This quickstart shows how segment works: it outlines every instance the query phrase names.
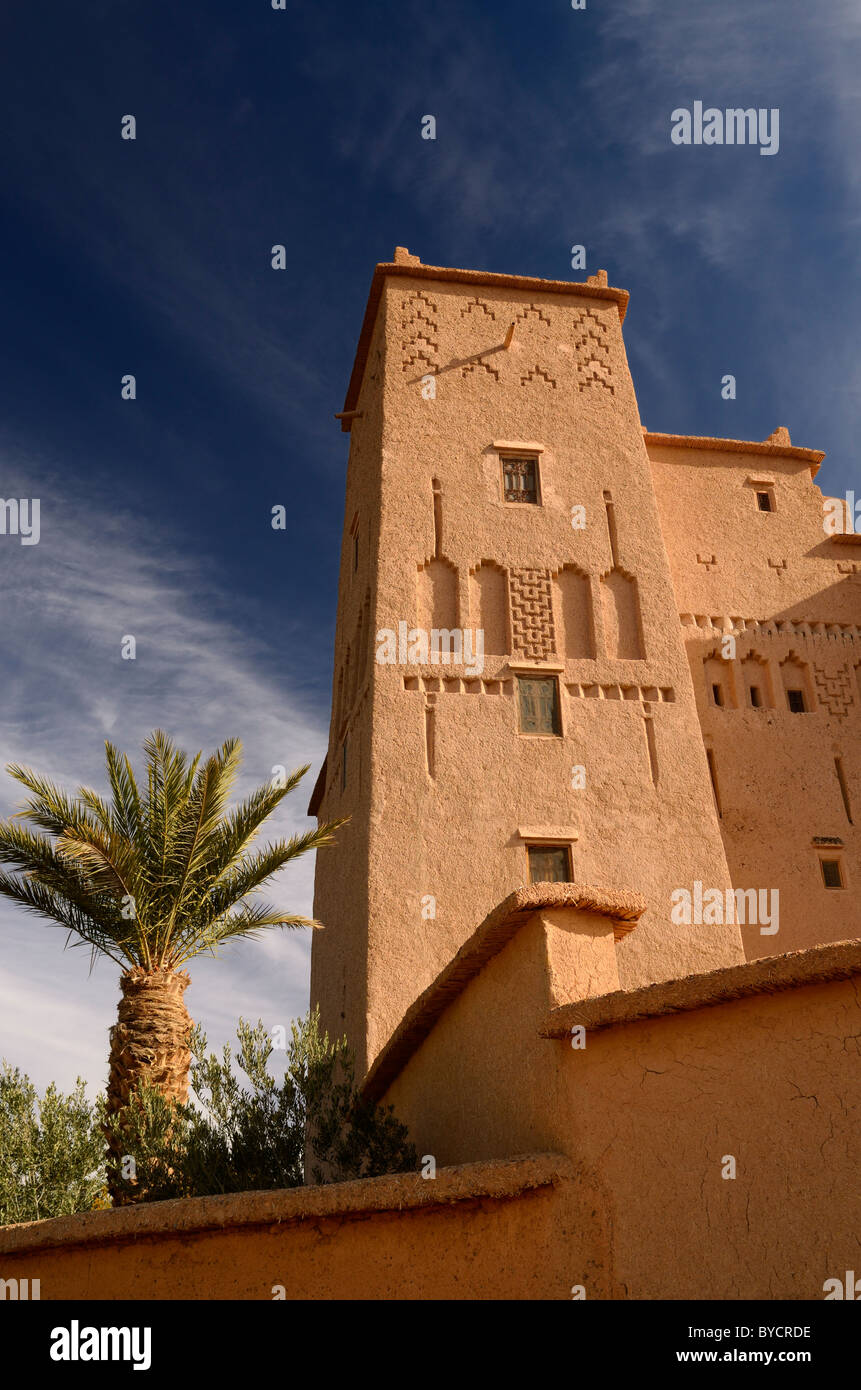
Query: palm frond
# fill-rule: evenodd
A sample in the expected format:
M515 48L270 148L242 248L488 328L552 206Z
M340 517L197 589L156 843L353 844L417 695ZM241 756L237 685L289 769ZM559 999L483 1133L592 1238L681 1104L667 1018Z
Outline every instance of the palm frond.
M105 745L107 767L114 806L114 823L118 832L132 842L139 838L142 821L142 804L140 794L132 767L127 755L122 754L107 739Z
M24 808L10 822L0 823L0 863L12 865L18 876L0 872L0 893L62 926L93 949L123 962L170 969L228 939L251 935L270 927L316 926L309 918L261 905L254 898L265 882L294 859L331 843L343 820L333 821L250 852L249 847L264 821L299 783L308 767L295 770L280 787L264 783L230 812L227 805L240 768L241 744L230 738L204 762L200 753L190 759L159 729L145 740L146 778L142 793L128 758L107 741L105 746L110 798L83 786L74 797L30 769L13 764L8 770L30 793ZM28 819L33 829L17 823Z
M22 810L16 813L16 819L26 819L49 833L60 834L71 825L88 825L95 830L98 826L86 813L79 799L70 797L59 787L27 768L13 764L6 767L9 774L28 788L33 794Z
M308 770L310 765L304 765L289 775L283 786L266 783L259 787L226 818L212 842L212 856L207 867L215 881L234 864L236 859L252 842L262 824L290 792L296 788Z
M320 826L237 859L220 879L209 887L206 903L213 920L263 885L265 881L294 859L312 850L320 848L333 842L335 831L346 822L338 820Z
M234 939L254 937L265 929L279 927L288 929L305 928L320 928L322 924L314 920L261 904L254 904L232 914L227 914L204 930L198 930L194 943L190 943L185 952L177 957L177 967L203 951L209 951L214 954L220 944Z
M20 903L24 908L56 922L72 934L122 965L139 963L121 931L115 936L97 921L88 904L84 906L72 901L61 892L31 877L18 879L0 871L0 894Z

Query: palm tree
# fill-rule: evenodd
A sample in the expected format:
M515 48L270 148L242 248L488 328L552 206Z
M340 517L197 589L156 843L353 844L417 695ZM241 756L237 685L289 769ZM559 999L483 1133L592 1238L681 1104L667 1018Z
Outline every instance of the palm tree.
M69 936L122 966L118 1021L111 1031L107 1116L120 1116L134 1089L144 1083L157 1088L170 1100L185 1104L188 1094L190 1018L182 998L191 978L179 968L192 958L235 938L250 937L269 927L317 927L319 923L254 901L255 892L279 869L306 852L331 843L341 819L251 852L248 848L262 823L304 776L308 765L293 772L281 785L263 784L230 813L225 807L241 761L241 742L232 738L203 763L199 752L192 760L158 729L145 742L147 785L143 796L128 758L106 741L106 756L111 802L85 786L73 796L27 768L11 764L6 770L31 793L24 810L0 826L0 863L15 866L18 877L0 871L0 892L68 930Z

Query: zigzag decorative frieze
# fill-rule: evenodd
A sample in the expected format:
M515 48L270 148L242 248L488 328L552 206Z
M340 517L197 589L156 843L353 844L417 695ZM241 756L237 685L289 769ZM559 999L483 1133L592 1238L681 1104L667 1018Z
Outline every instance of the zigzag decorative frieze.
M730 616L707 616L684 613L679 615L682 626L700 628L704 635L710 636L715 633L779 638L784 637L817 643L837 643L845 645L861 645L861 627L851 624L805 620L777 619L760 620Z
M576 357L578 390L582 391L591 385L600 385L615 395L609 358L608 330L603 320L591 310L581 310L575 317L575 327L579 329L574 338Z
M522 306L515 315L515 321L525 321L531 314L539 321L550 327L550 319L539 305L531 303L527 306Z
M464 378L471 373L480 370L484 371L498 382L499 380L499 371L484 361L474 361L461 368L461 373Z
M490 308L488 303L475 296L465 304L461 309L461 317L480 310L488 317L495 320L497 316L496 311Z
M551 386L555 389L557 385L556 380L546 371L537 364L531 369L520 379L520 384L524 385L531 381L540 379Z
M418 290L404 297L402 308L402 364L404 372L421 365L432 368L439 365L438 353L440 348L436 338L438 327L436 316L438 305L428 296Z
M611 392L611 394L615 394L615 388L603 374L600 365L593 365L593 369L589 372L578 370L578 390L582 391L587 387L591 385L600 385Z

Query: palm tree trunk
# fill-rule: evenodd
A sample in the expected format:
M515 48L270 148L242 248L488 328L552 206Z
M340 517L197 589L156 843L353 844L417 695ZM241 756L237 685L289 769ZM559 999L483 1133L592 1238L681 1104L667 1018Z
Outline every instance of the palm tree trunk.
M117 1021L110 1033L110 1069L107 1093L107 1115L109 1123L116 1116L122 1125L122 1116L135 1089L143 1083L156 1088L169 1100L183 1105L187 1100L190 1062L189 1035L192 1023L182 997L191 980L187 973L162 970L147 971L141 967L135 967L122 975L120 982L122 992ZM118 1184L110 1169L122 1161L121 1142L116 1134L109 1136L109 1189L115 1206L138 1200L144 1193L139 1184L130 1191L128 1183Z

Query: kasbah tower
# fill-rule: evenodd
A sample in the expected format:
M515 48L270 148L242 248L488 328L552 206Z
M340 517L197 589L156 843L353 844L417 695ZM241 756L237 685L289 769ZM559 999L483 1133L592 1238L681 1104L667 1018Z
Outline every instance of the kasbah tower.
M341 424L351 434L338 606L330 742L309 810L323 818L350 816L335 849L318 856L311 996L330 1035L346 1033L364 1072L408 1012L497 905L524 884L569 881L622 903L628 893L646 900L635 931L617 931L618 987L627 990L858 935L861 655L861 536L827 534L816 476L823 453L793 445L784 427L761 443L649 433L641 422L621 332L628 296L599 272L580 284L425 265L400 247L393 262L376 266ZM759 913L702 912L710 921L673 921L674 892L756 890ZM440 652L423 651L418 632L484 634L483 661L443 636Z

